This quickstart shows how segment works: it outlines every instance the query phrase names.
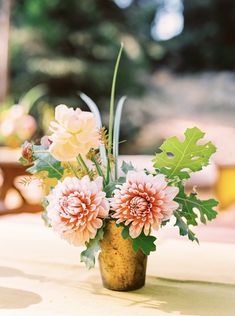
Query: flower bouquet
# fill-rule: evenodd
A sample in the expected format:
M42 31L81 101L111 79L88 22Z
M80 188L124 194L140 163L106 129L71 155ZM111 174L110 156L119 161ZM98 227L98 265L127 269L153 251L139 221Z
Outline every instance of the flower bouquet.
M185 181L190 178L190 174L200 170L209 163L209 159L216 149L211 142L197 144L205 134L196 127L185 130L185 141L181 141L176 137L172 137L164 141L160 148L161 152L156 154L153 160L154 173L147 170L137 171L131 163L124 162L119 166L118 154L121 113L125 98L121 98L117 105L114 116L115 88L117 74L122 51L121 46L115 67L111 92L109 127L108 132L102 125L99 112L94 102L86 94L81 94L82 99L86 103L92 112L87 112L61 105L57 106L55 110L55 120L50 123L51 136L43 136L40 146L25 142L22 152L21 163L31 165L27 170L41 180L45 190L45 197L43 203L45 210L43 218L60 236L71 244L86 247L81 253L81 261L85 263L88 268L94 267L96 254L100 249L99 258L100 268L104 286L110 289L126 291L139 288L144 286L147 257L151 252L156 250L154 231L164 227L171 219L175 220L174 226L178 226L180 235L186 236L193 241L199 241L190 227L197 226L199 221L204 223L215 218L217 213L214 209L217 203L214 199L203 200L199 199L195 190L189 194L185 192Z

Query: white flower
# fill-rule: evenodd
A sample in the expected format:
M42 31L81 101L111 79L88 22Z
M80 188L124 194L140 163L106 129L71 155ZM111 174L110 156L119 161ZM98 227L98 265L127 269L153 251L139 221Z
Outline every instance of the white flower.
M50 153L59 161L67 161L75 158L79 154L85 156L91 148L97 148L99 145L99 135L94 115L90 112L81 111L78 107L75 111L73 108L69 108L65 105L58 105L55 110L55 121L50 122L50 129L52 132L50 139L52 143L49 148Z

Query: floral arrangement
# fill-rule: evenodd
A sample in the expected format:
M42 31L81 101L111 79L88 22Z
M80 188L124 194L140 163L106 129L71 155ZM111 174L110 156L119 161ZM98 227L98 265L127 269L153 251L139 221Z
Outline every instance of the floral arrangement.
M30 90L19 100L18 104L13 105L9 102L1 105L0 118L0 143L7 146L14 148L20 147L23 143L25 141L31 138L35 132L37 128L37 123L33 116L29 114L30 111L36 100L41 97L44 92L43 86L39 85Z
M84 245L86 249L81 253L81 261L86 263L87 267L93 267L95 263L95 256L99 248L99 243L103 238L106 225L108 221L115 221L117 226L122 228L122 239L130 239L135 253L140 249L147 256L156 249L154 231L164 227L173 217L180 234L198 242L192 227L198 225L198 221L205 223L215 218L217 213L214 209L218 202L212 199L204 200L199 199L195 190L189 194L185 192L185 181L189 179L191 174L200 170L209 163L210 156L217 150L211 142L197 144L205 134L196 127L185 130L185 141L181 141L176 137L172 137L166 140L159 148L161 152L156 154L153 160L154 173L147 170L137 171L131 163L125 162L119 167L118 162L119 131L122 109L125 99L121 98L117 105L114 116L115 84L122 50L121 46L115 68L111 93L109 125L108 132L102 125L98 109L94 102L85 94L81 94L81 98L86 102L91 112L70 108L65 105L58 105L55 110L55 120L50 123L51 135L43 137L39 146L29 143L23 145L21 161L24 165L31 165L27 170L41 180L45 190L45 198L43 203L45 207L44 218L49 225L64 239L76 246Z

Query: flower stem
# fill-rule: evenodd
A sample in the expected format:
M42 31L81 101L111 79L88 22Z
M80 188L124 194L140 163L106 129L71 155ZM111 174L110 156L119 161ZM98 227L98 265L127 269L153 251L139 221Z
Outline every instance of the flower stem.
M99 176L103 177L105 183L105 177L103 172L96 158L92 157L94 158L91 159L95 166L98 174L99 174Z
M113 76L111 92L110 105L109 122L109 126L108 145L108 154L107 156L108 160L107 171L107 175L106 179L108 183L109 182L110 172L111 167L110 164L110 157L112 153L112 146L113 128L114 108L115 95L115 91L117 75L120 61L123 49L123 43L121 43L121 45L118 56L116 62Z
M84 170L91 180L92 180L91 177L89 169L82 157L80 153L76 158L82 169Z
M68 164L71 170L75 176L76 177L78 178L78 176L75 169L71 163L69 161Z

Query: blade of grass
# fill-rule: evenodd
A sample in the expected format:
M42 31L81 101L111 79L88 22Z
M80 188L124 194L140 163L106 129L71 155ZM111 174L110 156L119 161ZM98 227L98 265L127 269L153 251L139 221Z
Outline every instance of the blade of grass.
M97 128L100 129L102 128L102 122L100 112L97 105L95 103L92 99L85 94L83 93L79 93L80 97L86 104L94 115L96 120ZM105 147L102 143L99 147L100 155L101 160L104 166L108 165L107 164L107 160Z
M118 176L118 164L119 146L119 142L120 126L122 111L124 103L126 99L126 96L123 96L118 102L115 114L114 124L113 141L113 153L115 164L115 180L117 180Z
M111 156L112 152L112 147L113 129L114 111L115 91L117 75L121 57L123 49L123 43L121 43L121 45L118 56L116 62L113 76L111 92L110 104L109 121L109 125L108 144L108 158L107 173L107 177L106 181L109 182L111 168L110 165L110 161L109 157Z

